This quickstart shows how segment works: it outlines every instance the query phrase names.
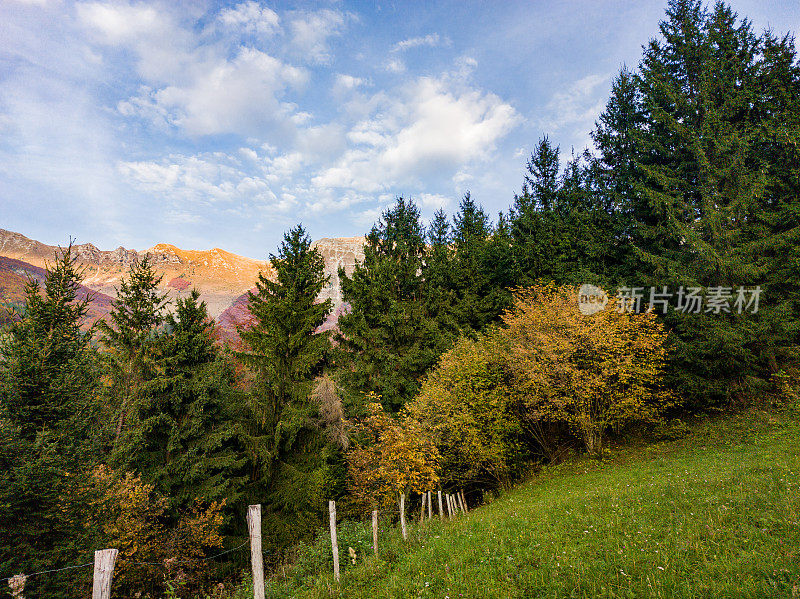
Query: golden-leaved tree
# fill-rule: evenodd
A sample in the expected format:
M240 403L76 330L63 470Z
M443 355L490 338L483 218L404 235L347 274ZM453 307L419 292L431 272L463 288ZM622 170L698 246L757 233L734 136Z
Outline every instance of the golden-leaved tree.
M520 448L521 423L514 412L511 372L497 342L497 332L493 331L486 335L481 335L475 340L463 336L441 359L439 364L424 381L419 395L406 406L414 421L424 423L441 454L441 475L445 484L461 487L468 483L488 484L494 486L507 484Z
M356 445L347 453L352 496L356 503L365 508L379 503L387 506L396 501L399 493L422 492L433 490L438 482L439 453L428 432L420 423L406 414L399 419L394 418L384 411L376 395L374 401L367 404L367 416L355 426Z
M522 400L526 410L525 417L535 421L566 421L582 439L588 452L595 457L602 454L605 435L609 429L620 429L630 424L656 421L671 401L671 396L660 384L666 363L666 332L653 313L638 314L618 310L614 299L603 311L586 316L578 310L576 288L568 286L542 285L516 291L513 308L502 316L505 325L500 334L507 360L515 375L515 391Z
M220 531L223 524L222 504L216 502L206 503L198 501L183 512L174 527L166 527L164 523L168 507L168 499L154 490L153 485L143 482L139 474L115 472L105 466L99 466L92 472L91 515L88 527L98 532L105 546L119 548L119 555L114 577L114 597L144 596L162 593L168 580L187 586L187 592L199 593L210 580L215 563L204 559L209 550L218 550L224 546Z

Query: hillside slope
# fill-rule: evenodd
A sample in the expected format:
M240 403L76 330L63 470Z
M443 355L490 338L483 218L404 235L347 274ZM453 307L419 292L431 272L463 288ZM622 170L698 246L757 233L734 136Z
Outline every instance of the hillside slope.
M43 288L45 278L45 269L22 261L0 256L0 302L21 305L25 300L25 287L29 279L37 280ZM82 285L78 289L78 298L82 300L89 299L86 321L83 323L87 328L98 320L105 317L111 310L113 301L111 297Z
M371 558L353 568L347 563L339 586L328 573L298 579L296 585L276 582L273 588L278 596L311 597L499 597L797 597L800 589L800 431L797 408L773 415L761 412L702 424L685 440L618 451L613 458L599 463L580 458L546 470L505 496L450 523L412 526L412 539L403 545L394 530L384 542L386 562ZM339 542L346 560L349 545L359 545L358 540L346 536Z
M271 275L271 267L267 262L244 257L216 248L204 251L183 250L170 244L158 244L151 248L139 252L120 247L112 251L102 251L89 242L73 246L80 266L85 267L85 278L82 282L86 287L112 297L116 297L116 289L132 262L146 254L150 255L157 273L162 276L162 288L173 298L187 295L193 286L200 290L202 299L207 302L210 315L215 318L233 303L235 299L252 287L261 270ZM26 237L22 234L0 229L0 256L20 260L40 268L52 261L58 247L44 244Z

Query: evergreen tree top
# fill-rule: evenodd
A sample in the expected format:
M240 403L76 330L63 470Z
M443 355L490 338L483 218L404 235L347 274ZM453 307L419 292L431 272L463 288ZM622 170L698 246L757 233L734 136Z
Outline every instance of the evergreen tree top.
M365 247L365 254L386 256L397 260L420 260L425 252L425 232L420 220L420 210L413 201L398 197L394 205L383 212L381 218L372 228L367 237L367 243Z

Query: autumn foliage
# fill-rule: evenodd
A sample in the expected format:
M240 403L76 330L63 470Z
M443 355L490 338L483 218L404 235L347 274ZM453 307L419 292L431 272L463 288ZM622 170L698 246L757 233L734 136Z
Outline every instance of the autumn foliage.
M578 309L575 287L536 286L516 291L513 307L502 316L503 325L473 339L461 338L423 382L419 395L407 406L410 418L423 424L441 454L439 474L445 485L504 486L514 479L524 464L538 455L552 460L561 444L577 439L591 455L602 455L607 432L631 425L656 421L670 402L670 395L659 386L666 362L666 332L652 314L619 313L613 302L602 312L586 317Z
M421 492L433 490L438 482L439 452L428 431L422 424L407 414L397 419L385 412L379 402L375 401L367 404L367 416L357 424L354 433L358 442L348 454L348 460L352 497L355 502L365 508L378 504L389 505L396 501L399 493Z
M424 423L441 454L441 473L447 484L460 487L467 482L501 486L508 481L519 447L521 430L519 421L515 414L511 374L495 333L479 336L477 340L462 337L451 350L443 356L438 366L426 379L419 394L407 407L415 421Z
M526 409L525 418L532 420L565 422L579 435L591 455L602 454L605 434L609 429L620 429L630 424L655 421L669 404L672 396L659 385L666 366L666 331L653 313L638 314L619 310L613 300L604 310L592 315L584 315L577 308L576 291L573 287L544 285L516 291L513 308L502 316L505 327L498 332L509 364L515 375L515 391L521 398Z
M213 563L203 560L208 550L219 550L223 545L223 538L220 532L223 522L222 505L215 502L208 504L197 502L179 516L177 523L167 519L168 499L155 491L152 485L143 482L140 476L131 473L119 474L104 466L98 466L92 474L92 506L93 521L90 525L98 530L106 545L120 549L114 576L114 592L116 596L132 596L135 590L147 589L156 593L162 590L167 581L197 591L207 582Z

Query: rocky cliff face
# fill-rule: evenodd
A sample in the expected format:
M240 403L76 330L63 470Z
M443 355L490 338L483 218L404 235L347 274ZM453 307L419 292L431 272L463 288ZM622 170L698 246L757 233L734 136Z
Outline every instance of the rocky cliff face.
M0 256L0 303L22 304L25 300L25 287L28 281L32 279L42 284L45 279L45 269L16 259ZM88 299L89 301L85 324L87 328L98 320L106 317L112 307L112 297L90 289L81 285L77 291L77 297L81 300Z
M218 248L204 251L184 250L169 244L158 244L150 249L138 252L121 247L111 251L100 250L90 242L73 246L81 266L85 268L85 277L82 283L89 289L102 294L103 307L98 309L98 316L107 309L108 297L116 297L116 289L133 261L149 254L158 274L163 276L161 285L171 298L186 296L195 287L200 291L201 297L208 305L210 316L217 320L222 338L235 339L237 325L247 326L252 319L246 309L247 292L253 289L260 271L271 277L273 273L270 263L237 255ZM330 276L330 282L320 295L320 300L332 299L334 312L322 328L327 329L334 327L342 311L347 309L342 300L338 272L341 266L349 276L353 271L356 261L363 261L363 237L324 238L312 243L324 258L326 274ZM53 260L58 248L28 238L20 234L0 229L0 256L21 261L40 270ZM17 301L21 293L22 277L13 278L10 268L6 272L8 280L14 279L14 284L0 285L0 301Z
M335 310L342 304L342 300L338 269L342 267L348 276L352 275L356 261L363 261L364 257L363 246L365 242L364 237L351 237L349 238L323 238L312 243L312 247L319 251L325 262L325 273L330 276L329 284L320 295L320 300L331 299Z

